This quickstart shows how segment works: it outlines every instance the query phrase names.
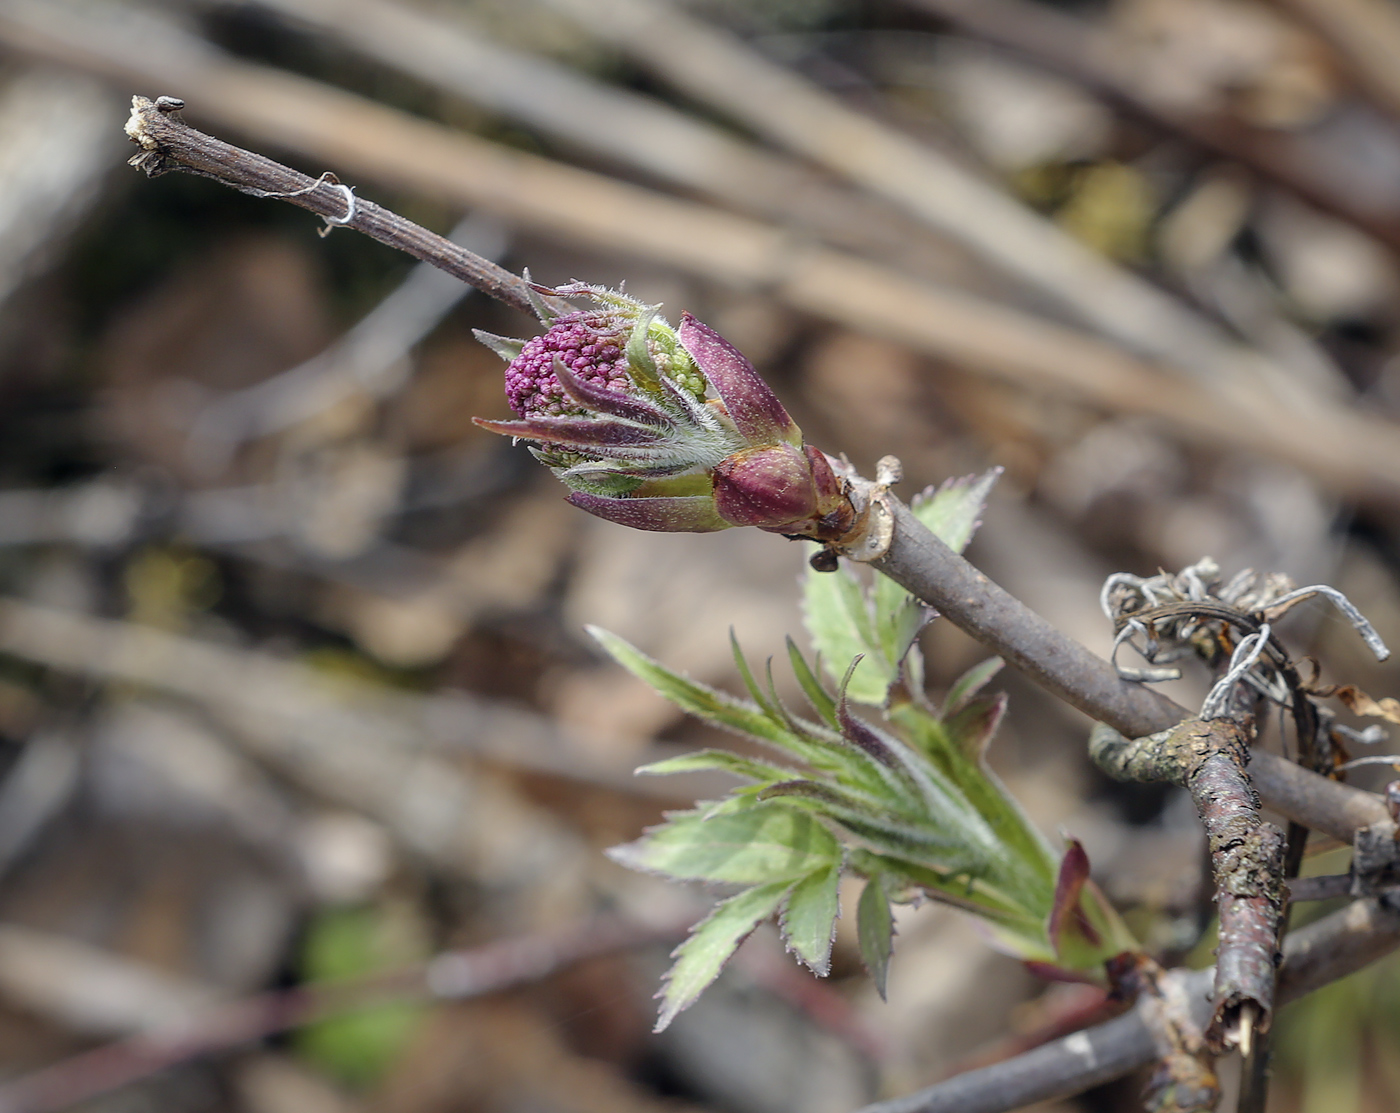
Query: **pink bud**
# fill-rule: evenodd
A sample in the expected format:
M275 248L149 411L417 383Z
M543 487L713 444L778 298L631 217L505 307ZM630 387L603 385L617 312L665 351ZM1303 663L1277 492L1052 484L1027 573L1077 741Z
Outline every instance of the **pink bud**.
M850 527L850 505L841 486L822 453L810 446L798 447L783 443L775 445L742 450L720 462L712 472L715 506L722 518L736 525L753 525L772 532L818 537L834 530L837 537Z

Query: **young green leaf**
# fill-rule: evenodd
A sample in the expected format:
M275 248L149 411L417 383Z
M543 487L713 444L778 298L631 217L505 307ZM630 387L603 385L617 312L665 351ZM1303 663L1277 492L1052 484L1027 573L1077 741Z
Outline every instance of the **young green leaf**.
M783 935L789 949L818 976L825 976L829 973L831 952L838 913L838 887L840 868L837 863L807 875L797 883L789 897L780 921Z
M662 995L662 1006L655 1030L659 1032L665 1029L679 1012L693 1003L707 986L712 983L743 940L764 920L775 913L793 887L792 881L780 881L751 888L719 903L711 914L693 929L691 935L673 953L676 961L666 976Z
M615 635L598 627L588 626L587 630L615 660L686 712L728 729L764 740L805 757L802 746L782 724L773 720L761 707L734 698L674 672Z
M983 760L986 749L995 733L1006 710L1007 700L1005 693L999 692L989 697L976 697L968 701L956 712L945 719L943 725L949 740L962 752L979 763Z
M910 506L915 516L953 551L961 553L967 546L979 525L988 495L1004 469L997 466L980 476L969 476L948 480L935 490L931 488L912 500Z
M974 666L959 677L950 688L944 704L943 713L945 717L957 712L988 683L992 680L1005 664L1001 657L992 657Z
M771 718L777 720L782 720L774 701L770 700L757 683L732 627L729 632L732 655L745 687L756 704Z
M790 661L797 680L813 709L824 722L834 729L839 729L835 710L836 706L834 698L828 693L792 638L788 637L786 641Z
M832 573L807 573L804 582L803 608L805 624L814 647L825 663L833 681L839 681L844 670L854 658L865 655L846 687L848 697L858 702L876 705L883 704L889 684L894 678L892 669L885 659L875 631L864 591L853 575L843 567Z
M609 849L608 856L630 868L666 875L677 879L746 884L794 879L839 861L842 853L836 840L821 822L805 811L780 804L759 804L736 811L697 811L671 814L663 825L649 829L640 840Z
M800 775L797 770L748 758L728 751L707 749L655 762L639 767L634 771L636 775L669 775L702 771L722 771L759 782L786 780Z
M869 878L858 902L857 911L857 924L859 947L862 959L882 999L886 999L886 978L893 945L893 922L889 899L880 876L876 875Z

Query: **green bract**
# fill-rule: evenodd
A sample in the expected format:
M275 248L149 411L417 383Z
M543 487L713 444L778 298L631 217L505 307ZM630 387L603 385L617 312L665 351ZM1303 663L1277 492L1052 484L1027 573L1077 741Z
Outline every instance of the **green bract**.
M590 631L616 660L689 713L762 743L776 754L772 762L711 749L641 768L638 773L663 774L709 769L725 771L747 782L720 801L703 802L609 853L626 866L676 879L737 887L682 943L666 982L658 1030L699 996L750 931L775 914L789 949L818 974L828 973L841 875L865 879L856 914L861 955L882 994L894 936L891 904L933 897L980 917L1001 947L1030 963L1099 979L1104 960L1138 945L1088 879L1088 860L1076 842L1061 856L1035 828L984 763L982 754L1004 711L1005 697L981 693L1001 661L978 665L956 683L939 710L925 701L917 636L932 616L928 608L882 576L867 590L844 568L833 574L808 572L804 615L819 663L814 667L789 639L789 658L813 717L800 717L781 703L770 677L760 685L737 643L732 648L750 700L740 700L678 675L604 630ZM970 540L998 471L951 482L913 502L913 512L951 547L960 551ZM882 716L878 725L854 714L855 703Z

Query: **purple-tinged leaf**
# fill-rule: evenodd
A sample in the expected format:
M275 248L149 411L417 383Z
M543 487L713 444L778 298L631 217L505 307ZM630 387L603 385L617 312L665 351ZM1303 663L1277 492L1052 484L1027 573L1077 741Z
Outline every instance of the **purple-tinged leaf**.
M564 446L597 447L642 446L656 444L664 438L659 430L615 421L568 417L539 416L520 420L502 421L473 418L475 424L490 431L517 438Z
M554 356L553 374L566 394L581 407L640 424L669 429L674 428L675 422L660 408L645 400L587 382L573 373L559 356Z
M978 697L966 702L960 710L944 720L944 728L951 741L968 757L978 760L982 758L1005 713L1008 701L1005 693L999 692L989 697Z
M1057 877L1052 907L1047 924L1047 935L1057 954L1062 950L1062 938L1067 929L1075 929L1096 947L1102 939L1080 909L1080 899L1090 875L1089 859L1080 841L1070 838Z
M801 433L773 391L759 375L749 360L717 332L685 312L678 328L679 340L722 399L731 421L746 440L755 445L766 445L784 442L794 445L801 445Z
M780 527L811 518L817 510L816 494L805 455L798 449L789 445L773 445L743 450L722 460L713 470L715 499L721 516L737 525L752 525L762 527Z
M778 444L740 450L720 461L712 470L716 504L721 515L736 525L750 525L773 532L800 534L819 539L816 531L832 527L838 534L850 524L842 514L850 508L843 488L821 453L812 448Z
M596 516L615 523L637 529L660 532L714 532L731 527L715 512L713 499L707 495L645 498L610 498L575 490L567 499L571 504Z
M837 720L843 737L885 767L907 777L907 769L887 740L874 728L851 714L849 701L846 694L849 681L862 657L856 657L848 668L845 679L842 684L836 708Z

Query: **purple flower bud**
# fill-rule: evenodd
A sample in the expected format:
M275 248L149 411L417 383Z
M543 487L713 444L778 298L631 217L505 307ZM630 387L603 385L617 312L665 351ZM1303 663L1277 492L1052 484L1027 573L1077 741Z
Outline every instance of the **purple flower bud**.
M786 443L743 450L721 461L712 471L715 504L720 517L735 525L752 525L771 532L824 539L838 537L851 527L854 513L840 480L836 477L822 452L810 446L796 447Z
M636 317L613 308L577 311L557 318L546 333L528 340L506 370L505 385L510 407L521 417L577 415L586 412L570 397L553 372L556 358L584 384L624 393L632 387L624 351Z
M839 539L851 528L854 512L844 487L820 452L803 444L800 430L750 362L720 335L686 313L678 330L672 330L652 308L614 291L576 284L553 291L560 296L588 296L598 307L553 317L545 334L524 342L478 334L508 362L505 390L519 421L476 421L492 431L536 442L533 452L573 491L569 501L590 513L637 529L701 533L740 524L825 541Z
M679 339L721 398L730 418L741 435L751 444L758 445L783 442L796 446L802 445L801 432L766 382L760 377L749 360L724 338L688 313L684 313L678 331Z

